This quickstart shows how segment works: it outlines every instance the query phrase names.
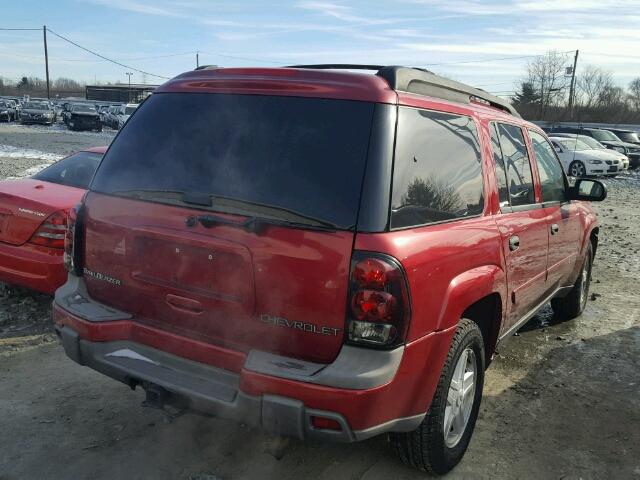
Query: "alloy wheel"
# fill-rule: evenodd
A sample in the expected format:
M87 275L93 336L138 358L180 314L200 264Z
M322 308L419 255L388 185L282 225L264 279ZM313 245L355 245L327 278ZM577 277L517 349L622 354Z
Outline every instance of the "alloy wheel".
M447 396L444 419L444 426L445 444L450 448L455 447L460 441L466 429L471 413L475 397L476 383L476 361L474 351L468 346L460 356L454 370Z

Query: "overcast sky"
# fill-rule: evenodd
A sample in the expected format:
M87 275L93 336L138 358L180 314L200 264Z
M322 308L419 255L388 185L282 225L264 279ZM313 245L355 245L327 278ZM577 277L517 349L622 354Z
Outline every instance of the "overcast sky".
M200 51L200 64L271 66L295 63L353 63L398 64L421 66L499 94L509 94L524 73L528 56L540 54L552 49L563 52L580 49L579 66L595 64L611 71L619 84L625 86L633 78L640 75L640 2L597 0L516 0L510 1L436 0L337 1L289 0L269 1L213 0L7 0L2 2L0 28L38 28L45 24L52 30L92 50L149 73L170 77L195 66L195 51ZM49 34L50 71L52 78L68 77L87 82L126 81L125 68L105 62ZM0 76L14 81L24 75L44 77L42 31L0 31ZM161 78L135 73L131 82L163 83Z

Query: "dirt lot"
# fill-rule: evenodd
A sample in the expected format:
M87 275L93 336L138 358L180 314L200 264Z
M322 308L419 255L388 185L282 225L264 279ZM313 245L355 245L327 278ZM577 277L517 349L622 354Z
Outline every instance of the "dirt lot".
M337 445L291 441L280 461L267 452L274 443L264 433L223 420L186 415L175 418L140 406L144 396L68 360L51 334L48 297L6 287L0 293L0 479L48 478L107 479L119 478L206 479L312 479L411 479L423 476L401 465L387 448L385 437L352 445ZM488 371L483 404L468 454L449 478L640 478L640 297L637 292L640 279L640 174L635 173L609 180L609 199L597 207L602 225L601 242L594 268L591 301L581 319L555 325L548 309L532 320L511 342L500 349L500 355ZM108 144L113 133L68 133L58 130L0 125L0 178L23 174L28 168L52 161L53 157L81 147Z

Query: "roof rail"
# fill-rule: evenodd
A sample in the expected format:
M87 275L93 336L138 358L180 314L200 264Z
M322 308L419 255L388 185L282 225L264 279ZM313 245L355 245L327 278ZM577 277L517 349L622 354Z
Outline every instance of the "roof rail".
M469 103L473 100L488 104L493 107L507 112L514 116L521 117L514 107L505 100L481 90L462 83L439 76L427 70L397 66L387 66L379 69L377 75L385 79L392 89L439 98L461 103Z
M439 76L428 70L419 68L396 66L365 65L353 64L311 64L309 65L293 65L285 68L326 69L375 70L378 76L386 80L392 89L434 97L460 103L469 103L473 100L478 101L507 112L514 116L521 117L514 107L505 100L480 89Z
M371 70L378 71L384 67L380 65L374 65L352 64L303 64L301 65L293 65L285 67L286 68L318 69L340 69L363 70Z

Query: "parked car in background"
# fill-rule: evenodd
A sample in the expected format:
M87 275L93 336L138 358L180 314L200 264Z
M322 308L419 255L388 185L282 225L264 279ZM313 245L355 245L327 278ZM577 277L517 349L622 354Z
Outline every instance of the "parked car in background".
M0 99L0 121L5 121L9 122L17 120L17 116L18 114L13 101Z
M45 102L31 101L25 103L20 113L20 124L36 124L51 125L54 121L54 113L49 104Z
M138 104L125 104L127 105L122 105L118 107L114 115L114 124L113 128L121 129L132 114L134 113L138 106Z
M51 294L66 280L66 272L63 265L64 239L68 211L80 201L107 147L98 147L76 153L57 162L29 178L0 181L0 281L21 286Z
M587 135L593 137L608 148L613 149L628 156L630 163L630 168L637 168L640 164L640 146L620 140L615 134L607 130L595 128L581 127L571 127L557 126L546 130L551 135L558 133L567 133Z
M116 113L119 107L118 105L110 105L106 110L101 116L104 125L110 128L116 128L117 124Z
M604 151L591 149L587 144L576 138L558 137L551 136L550 139L566 173L573 177L579 177L603 175L616 175L624 170L622 162L618 159L614 159Z
M404 462L419 469L444 475L460 461L470 441L480 407L485 370L499 343L514 333L550 301L559 319L578 317L585 308L598 236L597 218L588 201L604 200L607 188L595 179L578 179L571 188L549 141L538 127L523 120L506 100L423 70L400 67L381 67L374 76L344 71L320 71L312 67L292 69L272 68L204 69L180 75L161 86L129 120L109 148L81 205L70 213L67 238L69 280L56 293L52 312L56 330L69 358L129 385L147 390L147 403L158 408L171 404L257 426L276 434L302 439L353 442L389 433L391 445Z
M640 137L636 131L620 129L607 129L610 131L623 141L628 143L632 143L636 145L640 146Z
M601 151L602 153L606 153L611 156L612 159L617 159L621 161L625 170L629 169L630 162L627 156L613 149L610 149L603 145L592 137L584 135L573 134L567 133L554 133L553 136L558 137L576 138L584 143L590 147L591 149Z
M74 104L68 113L66 124L70 130L94 130L99 132L102 131L102 125L100 117L93 106L86 104Z

